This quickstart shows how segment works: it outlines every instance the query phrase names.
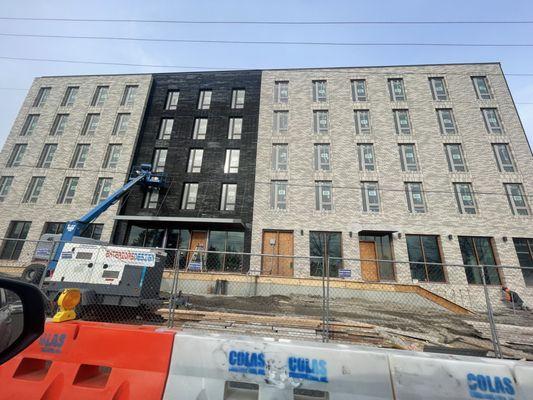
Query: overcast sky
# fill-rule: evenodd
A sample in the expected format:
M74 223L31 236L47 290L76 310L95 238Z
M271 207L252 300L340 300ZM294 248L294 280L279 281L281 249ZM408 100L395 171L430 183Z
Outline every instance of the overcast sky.
M174 65L221 68L276 68L353 66L500 61L506 73L533 73L533 48L365 47L346 47L228 44L194 44L4 37L0 37L0 56L115 62L142 64ZM413 0L398 1L358 0L319 0L220 1L106 0L76 1L30 0L13 2L3 0L0 16L22 17L220 20L500 20L533 20L533 3L529 0L512 0L512 7L503 7L494 0L449 0L445 1ZM0 33L112 36L136 36L160 38L249 40L350 41L354 42L393 41L525 43L533 43L533 25L468 25L390 26L368 25L327 26L187 25L123 23L93 23L10 21L0 20ZM24 89L29 87L34 77L49 75L95 74L177 71L181 69L66 64L62 63L0 60L0 146L4 143L26 93ZM533 77L510 77L508 81L516 103L533 103ZM531 144L533 144L533 104L517 104L518 110Z

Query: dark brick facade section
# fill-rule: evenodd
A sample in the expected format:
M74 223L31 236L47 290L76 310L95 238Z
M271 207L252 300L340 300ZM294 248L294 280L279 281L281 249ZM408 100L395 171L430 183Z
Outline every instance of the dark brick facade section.
M173 223L177 227L189 229L238 230L245 232L244 251L250 250L253 209L256 153L260 97L261 71L239 71L237 72L211 72L154 74L152 87L143 124L134 157L133 165L152 162L154 148L168 148L165 170L171 180L168 190L160 192L158 209L142 209L144 194L142 188L134 188L121 207L120 215L150 215L166 217L226 218L240 219L244 225L224 226L201 225L195 222L189 223ZM235 211L220 211L220 200L223 183L237 183L237 197ZM183 187L186 182L199 183L198 196L195 210L180 210ZM240 160L238 174L224 174L225 149L240 149ZM201 173L187 173L187 166L190 148L204 149ZM242 135L240 140L228 139L229 117L243 117ZM192 139L194 120L198 117L208 117L206 140ZM173 128L170 140L161 140L157 138L162 118L174 118ZM245 102L243 109L231 109L232 89L245 89ZM204 89L212 90L211 104L209 110L201 110L197 108L199 92ZM176 110L164 110L168 90L179 90L179 100ZM114 239L115 243L123 243L127 233L127 224L122 222L116 225Z

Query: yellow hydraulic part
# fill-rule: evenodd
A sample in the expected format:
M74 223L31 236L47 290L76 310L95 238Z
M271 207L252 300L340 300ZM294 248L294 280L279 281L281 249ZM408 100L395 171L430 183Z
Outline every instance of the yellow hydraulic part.
M59 311L55 314L53 318L53 322L62 322L72 320L76 318L76 314L74 310L79 303L81 299L81 294L79 289L68 288L70 289L64 289L58 299L57 303L59 307Z

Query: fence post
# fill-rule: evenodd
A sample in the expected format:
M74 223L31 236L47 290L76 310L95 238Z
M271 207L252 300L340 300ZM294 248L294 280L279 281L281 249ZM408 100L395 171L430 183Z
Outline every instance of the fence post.
M481 264L481 274L486 303L487 310L487 314L490 327L492 340L495 356L497 358L503 358L501 351L500 344L495 325L493 311L486 282L485 273L485 266Z
M179 282L179 259L181 254L181 250L177 249L175 251L175 256L173 262L174 272L170 295L169 304L168 322L167 324L169 328L172 328L174 323L175 303L175 295L177 291Z
M46 275L46 273L53 258L55 254L56 248L56 242L52 237L52 240L50 252L48 256L47 262L44 270L39 282L38 286L42 291ZM36 245L39 246L39 240Z

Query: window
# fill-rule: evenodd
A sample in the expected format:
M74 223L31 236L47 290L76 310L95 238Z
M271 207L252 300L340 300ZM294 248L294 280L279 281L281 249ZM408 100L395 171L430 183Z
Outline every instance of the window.
M459 236L458 238L463 260L467 280L469 284L483 284L483 277L480 270L483 269L486 284L493 285L500 285L501 282L497 267L493 267L496 265L491 238L485 237L471 237ZM475 267L475 265L483 266L483 268Z
M79 177L65 177L60 193L57 200L57 204L71 204L73 200L79 180Z
M359 167L360 171L375 171L376 167L374 153L373 144L358 144L357 147L358 147Z
M323 80L316 80L318 81L313 81L313 101L316 102L326 102L327 100L327 81Z
M426 208L425 201L423 191L423 187L421 182L405 182L405 190L408 208L410 213L426 213Z
M122 135L126 133L127 131L130 118L130 114L128 113L118 113L116 119L113 130L112 135Z
M198 107L197 108L201 110L206 110L210 108L211 99L212 95L212 91L210 90L200 90L199 95L198 103Z
M112 182L113 178L98 178L93 195L92 199L91 204L94 205L98 204L109 196L111 189Z
M40 107L44 105L45 104L51 90L51 88L49 87L44 87L40 88L38 93L34 101L33 106L34 107Z
M244 272L243 258L241 254L230 254L233 253L242 253L244 250L244 232L232 231L210 231L208 239L209 249L213 253L208 253L206 259L205 263L208 270L227 271L233 271Z
M78 144L75 149L70 165L70 168L84 168L85 163L87 159L87 156L89 152L90 146L89 144Z
M366 81L363 79L358 79L356 80L351 80L351 85L352 99L354 102L361 101L366 101L368 100L367 96Z
M99 122L100 118L100 114L97 113L87 114L81 134L82 135L94 135L96 132Z
M317 171L328 171L331 169L330 160L330 144L314 144L314 169Z
M388 82L390 97L391 101L405 101L406 99L404 87L403 79L399 78L394 78L396 79L389 79Z
M67 88L61 104L62 107L69 107L74 105L78 91L79 91L79 87L75 86L71 86Z
M289 95L289 82L287 81L277 81L275 82L274 93L274 102L279 103L288 103Z
M287 180L272 180L270 187L270 208L277 210L285 210L287 207Z
M533 286L533 239L529 238L513 238L513 240L519 263L522 268L522 273L526 286Z
M232 92L231 108L236 109L240 109L244 108L245 94L245 90L243 89L233 89Z
M457 132L456 126L454 118L452 109L437 109L437 113L441 134L445 135L456 134Z
M185 183L183 189L181 209L186 210L194 210L196 204L198 192L198 183Z
M81 232L80 236L82 237L91 238L96 240L100 240L103 228L103 224L94 224L92 223L87 225L87 227ZM46 222L43 227L42 234L62 234L64 229L65 223L61 222Z
M37 114L29 114L24 124L20 133L20 136L29 136L33 134L36 128L39 119L39 115Z
M463 156L462 145L460 144L445 144L444 147L449 170L451 172L466 172L467 168L464 155Z
M176 110L179 98L180 91L176 90L168 90L165 105L165 109L168 110Z
M399 152L402 171L407 172L415 172L419 170L418 165L416 153L416 149L414 144L399 144Z
M315 198L316 210L321 211L330 211L333 209L332 194L332 181L315 181Z
M313 127L314 125L314 133L317 134L327 134L329 129L329 124L328 117L329 115L327 110L319 110L317 111L313 111L314 122Z
M204 140L206 137L207 126L208 120L207 118L195 118L193 130L193 134L192 139Z
M361 182L362 197L363 203L363 211L366 212L378 213L380 210L380 206L379 193L378 182Z
M393 110L395 122L396 132L398 134L404 134L408 135L411 134L411 127L409 115L409 111L407 110Z
M115 168L117 167L121 152L122 148L122 144L109 144L107 148L105 156L103 161L102 168Z
M523 185L516 183L505 183L504 186L506 192L510 207L512 211L513 215L529 215L529 206L526 197L524 193Z
M438 236L422 235L406 235L408 254L410 265L411 276L413 280L417 280L423 282L444 282L446 281L442 263L442 261Z
M54 155L57 149L57 144L45 144L41 152L38 162L36 166L38 168L50 168Z
M224 168L224 173L238 173L239 167L240 150L238 149L226 149L226 154Z
M471 183L454 183L454 190L457 203L460 214L476 214L476 204L474 198L472 187Z
M492 97L490 90L489 84L487 78L484 76L479 76L477 77L472 77L472 80L476 93L478 99L491 99Z
M123 96L121 102L121 106L132 106L134 103L135 97L138 87L137 85L127 85L125 88Z
M66 126L68 122L69 114L58 114L55 119L51 130L50 135L54 136L58 136L63 134L65 132Z
M289 112L287 111L274 111L273 116L273 131L276 133L283 133L288 131L288 124Z
M22 203L36 203L41 192L44 183L45 177L32 177L28 185L22 200Z
M158 139L163 140L169 140L171 137L172 130L174 121L174 119L170 118L164 118L161 120L159 132Z
M445 81L443 77L431 77L433 78L429 78L429 81L432 94L434 100L443 101L448 100L448 95L446 86Z
M355 110L354 113L354 118L356 134L370 134L371 130L370 125L370 111L368 110Z
M152 164L153 172L164 172L165 165L168 151L168 149L161 148L157 148L154 152L154 155L152 160Z
M242 127L243 119L239 117L230 117L229 120L228 139L232 139L237 140L241 139L242 131Z
M316 232L313 231L309 232L310 254L311 261L310 264L310 276L322 276L325 274L323 262L324 257L328 257L329 265L329 277L338 277L338 270L342 268L342 234L339 232Z
M20 166L25 153L27 148L27 144L15 144L9 158L7 162L6 167L16 167Z
M271 164L272 170L277 171L286 171L288 168L288 144L272 144L272 151Z
M226 183L222 185L222 193L221 197L220 210L231 211L235 210L236 202L237 184L228 184Z
M91 102L91 106L96 106L100 107L104 105L108 97L109 86L98 86L95 91L93 98Z
M146 191L144 196L142 208L150 209L154 209L157 208L158 204L159 196L159 188L151 188Z
M5 199L9 193L10 190L13 182L14 178L13 176L4 176L0 177L0 203L5 201Z
M24 239L26 239L31 226L31 222L25 221L11 221L7 231L5 237L9 239L19 239L17 240L4 240L3 243L2 250L0 254L0 259L17 260L19 257L24 244Z
M498 170L501 172L515 172L516 170L514 161L508 144L501 143L499 144L492 144L494 154L497 162Z
M148 228L136 225L130 224L127 235L126 244L130 246L155 247L162 247L165 234L166 230L163 228Z
M485 108L481 109L484 119L486 128L488 132L494 134L501 134L504 132L503 129L498 111L494 108Z
M200 173L202 164L204 150L202 149L190 149L187 171L189 173Z

